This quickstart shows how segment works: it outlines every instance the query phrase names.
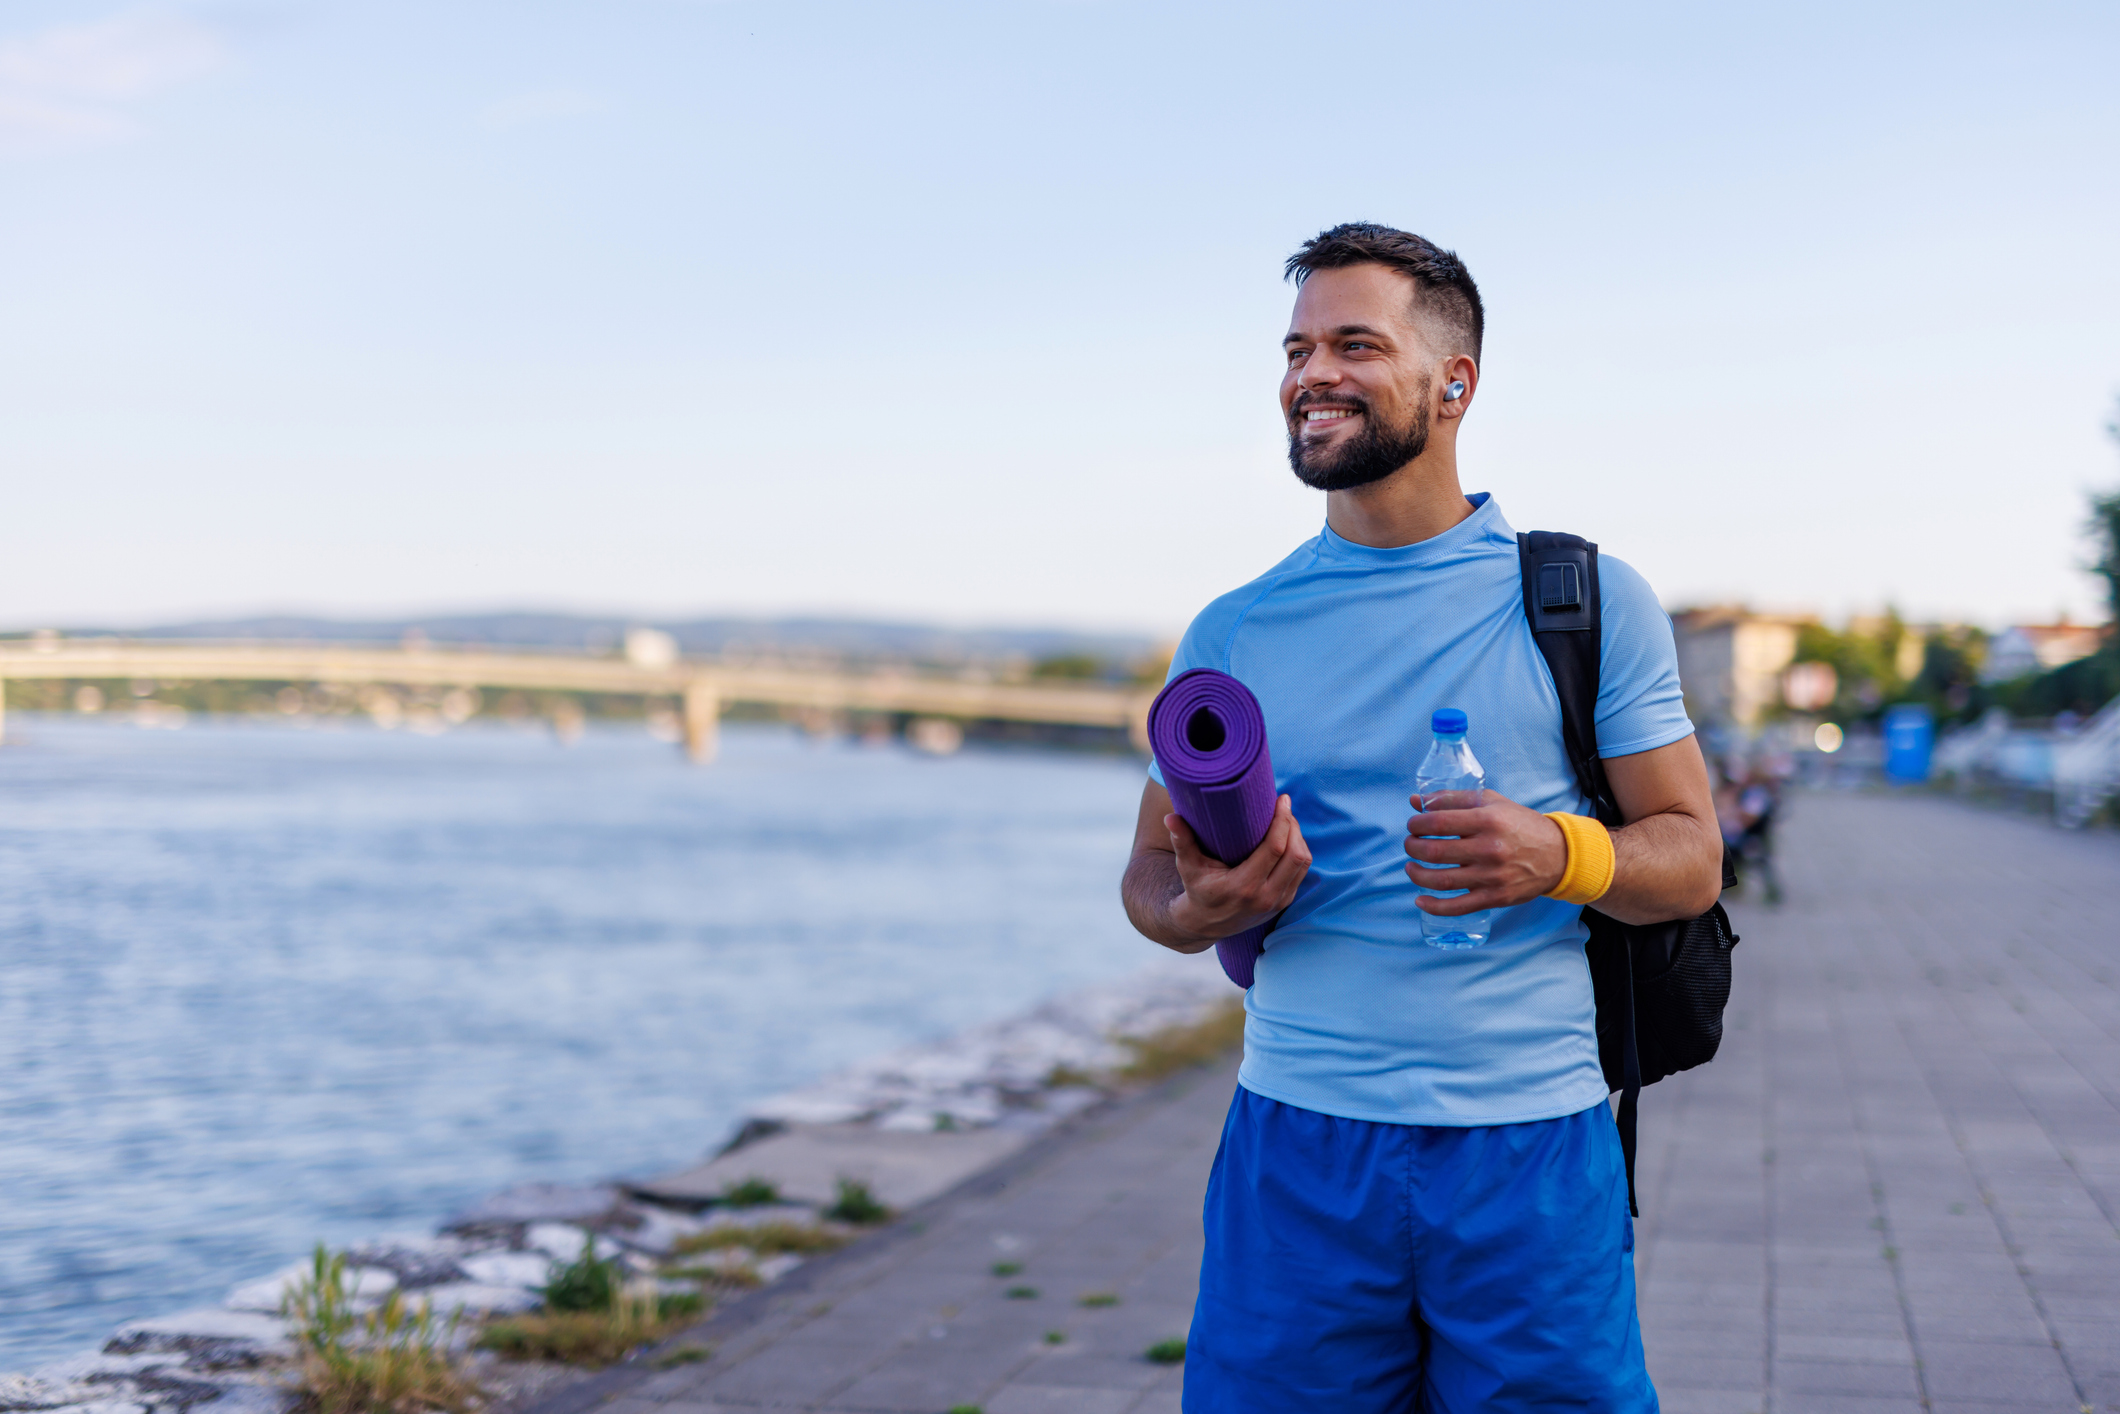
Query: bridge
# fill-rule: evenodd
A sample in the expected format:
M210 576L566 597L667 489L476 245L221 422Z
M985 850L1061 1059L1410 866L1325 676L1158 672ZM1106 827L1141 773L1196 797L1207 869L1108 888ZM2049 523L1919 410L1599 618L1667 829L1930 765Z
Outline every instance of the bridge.
M504 652L437 646L389 647L41 638L0 643L0 739L4 737L7 680L151 680L175 682L241 681L543 691L671 697L681 700L682 743L691 760L704 763L715 756L721 712L731 704L811 711L1119 729L1145 751L1147 709L1155 693L1135 686L984 682L890 669L855 671L693 660L655 664L561 652Z

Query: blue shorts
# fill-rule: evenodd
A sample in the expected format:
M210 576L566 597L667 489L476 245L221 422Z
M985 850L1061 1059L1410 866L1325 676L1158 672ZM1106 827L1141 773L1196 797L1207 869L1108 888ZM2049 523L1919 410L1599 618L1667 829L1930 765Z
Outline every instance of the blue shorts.
M1654 1414L1659 1405L1643 1365L1622 1154L1611 1112L1601 1104L1572 1116L1530 1123L1466 1128L1387 1124L1332 1117L1260 1097L1239 1087L1227 1117L1204 1208L1205 1254L1186 1356L1183 1403L1186 1414L1371 1414L1466 1414L1538 1409Z

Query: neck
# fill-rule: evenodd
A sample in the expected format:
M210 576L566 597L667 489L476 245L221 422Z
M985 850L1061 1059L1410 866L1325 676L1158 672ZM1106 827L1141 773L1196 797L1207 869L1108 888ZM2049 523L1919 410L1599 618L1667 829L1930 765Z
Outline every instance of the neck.
M1327 522L1333 532L1349 542L1373 548L1391 548L1418 543L1444 533L1474 513L1460 488L1452 438L1434 437L1421 455L1382 480L1349 490L1327 493Z

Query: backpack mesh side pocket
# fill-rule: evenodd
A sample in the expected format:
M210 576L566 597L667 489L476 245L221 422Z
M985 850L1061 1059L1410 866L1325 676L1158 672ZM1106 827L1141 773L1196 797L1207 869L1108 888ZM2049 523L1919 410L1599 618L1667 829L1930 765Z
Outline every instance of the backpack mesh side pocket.
M1685 922L1669 965L1655 976L1636 975L1637 1041L1644 1085L1712 1060L1722 1037L1722 1015L1730 993L1732 975L1730 951L1737 940L1729 931L1727 916L1719 904L1705 914Z

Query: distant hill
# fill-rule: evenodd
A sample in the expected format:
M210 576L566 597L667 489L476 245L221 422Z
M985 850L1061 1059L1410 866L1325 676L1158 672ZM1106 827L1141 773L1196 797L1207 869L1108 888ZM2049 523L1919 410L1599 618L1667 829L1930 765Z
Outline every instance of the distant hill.
M397 643L416 633L439 645L471 645L603 652L617 649L629 627L654 627L672 635L686 654L766 652L825 655L856 660L888 659L940 664L1025 657L1035 661L1075 654L1123 662L1151 653L1156 643L1150 636L1026 628L955 629L933 625L819 617L659 619L586 616L553 613L501 612L368 620L281 616L197 621L126 630L82 628L62 630L68 636L116 633L135 638Z

